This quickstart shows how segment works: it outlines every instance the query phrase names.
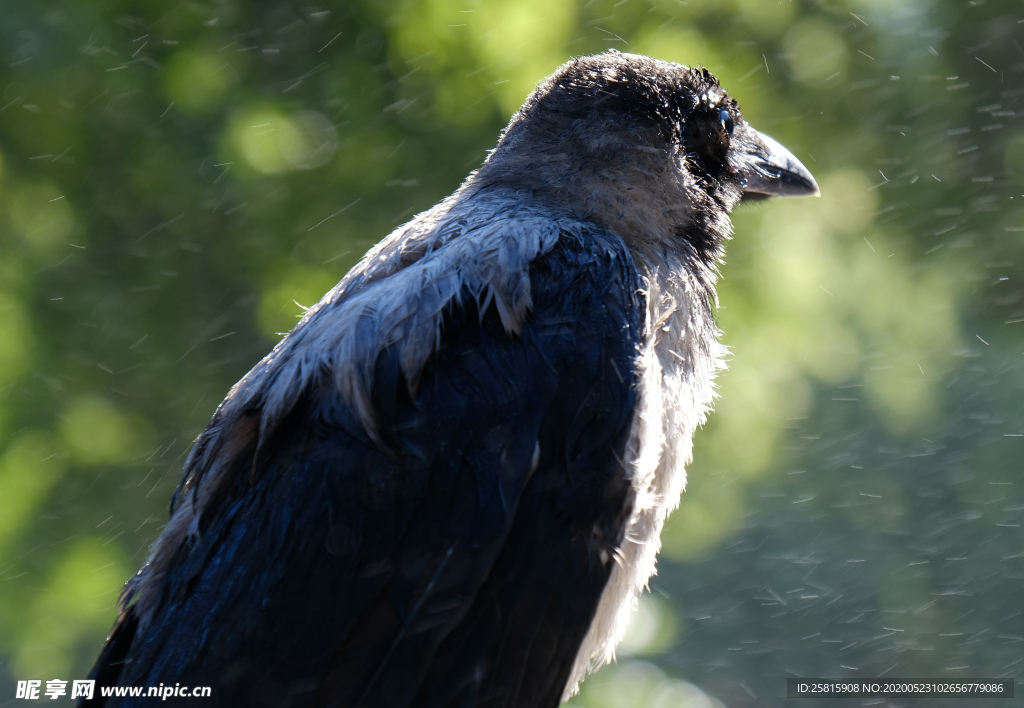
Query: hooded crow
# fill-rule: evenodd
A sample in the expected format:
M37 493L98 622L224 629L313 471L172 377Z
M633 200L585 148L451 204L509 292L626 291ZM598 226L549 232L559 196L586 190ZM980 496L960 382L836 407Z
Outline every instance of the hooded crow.
M124 588L118 618L93 670L95 697L81 705L134 706L144 701L109 687L175 687L166 700L190 704L193 687L210 686L209 706L465 707L550 708L571 694L588 671L610 660L636 596L653 572L661 528L683 490L692 437L710 409L723 352L713 314L717 273L731 229L729 213L743 199L818 194L814 178L790 152L746 123L739 107L708 71L615 51L569 61L538 86L511 120L485 163L453 194L380 241L227 395L193 448L171 506L171 518L142 569Z

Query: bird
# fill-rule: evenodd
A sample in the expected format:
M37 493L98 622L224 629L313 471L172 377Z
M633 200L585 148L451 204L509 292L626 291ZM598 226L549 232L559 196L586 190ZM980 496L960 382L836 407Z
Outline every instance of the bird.
M616 51L570 59L534 89L482 163L454 193L381 240L230 390L190 452L165 526L143 567L123 588L114 625L91 673L97 692L79 705L133 706L144 700L115 694L110 687L175 686L172 705L192 687L208 686L215 706L444 707L448 706L551 707L569 698L588 673L611 660L638 594L654 572L660 531L683 491L694 433L710 412L725 351L715 319L716 283L732 228L729 213L741 202L820 193L812 175L791 152L747 123L737 104L708 70Z

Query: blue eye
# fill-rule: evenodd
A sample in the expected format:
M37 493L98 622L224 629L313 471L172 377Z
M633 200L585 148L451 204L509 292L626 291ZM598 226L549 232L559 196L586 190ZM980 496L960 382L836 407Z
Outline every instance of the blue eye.
M730 136L733 132L734 128L734 122L730 113L726 110L722 109L719 114L719 118L725 129Z

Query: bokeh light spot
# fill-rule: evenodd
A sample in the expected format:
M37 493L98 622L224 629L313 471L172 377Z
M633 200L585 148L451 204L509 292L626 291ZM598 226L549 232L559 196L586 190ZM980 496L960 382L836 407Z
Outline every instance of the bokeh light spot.
M59 478L64 468L64 461L53 438L44 432L28 431L17 436L8 446L0 458L0 552L4 549L33 517L49 491Z
M337 134L332 124L322 114L312 111L301 111L290 115L275 107L263 106L238 113L231 121L228 130L229 144L247 166L262 174L276 174L299 169L313 169L329 162L338 147Z
M165 89L168 96L174 103L176 107L189 111L202 111L217 105L223 98L227 90L235 82L235 71L224 59L222 55L198 49L184 49L174 54L167 63L165 78Z
M72 456L76 461L87 464L121 463L126 462L152 449L156 437L147 422L138 416L121 411L108 401L96 396L83 396L73 400L64 411L59 422L59 431Z
M621 657L631 655L655 653L663 651L672 645L676 635L677 623L674 611L666 601L650 593L644 593L639 596L637 606L631 616L624 635L616 650L617 656Z
M35 676L39 675L67 677L74 660L77 640L84 636L95 635L108 627L114 616L114 609L120 587L130 575L127 559L119 547L90 538L77 541L60 556L53 567L41 592L28 609L28 616L24 618L22 639L15 654L14 667L19 676Z
M791 71L794 77L805 84L817 88L825 87L830 85L838 87L843 84L835 79L845 70L849 55L844 40L823 20L814 18L804 20L793 26L786 34L783 41Z

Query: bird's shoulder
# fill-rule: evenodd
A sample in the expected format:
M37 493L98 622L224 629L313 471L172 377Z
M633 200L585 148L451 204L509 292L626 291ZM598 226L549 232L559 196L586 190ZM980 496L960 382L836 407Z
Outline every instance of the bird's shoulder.
M472 299L483 313L493 307L505 331L517 334L528 316L540 312L540 292L627 280L641 290L630 252L621 238L591 222L574 217L528 195L499 189L447 200L396 231L368 253L338 285L309 310L296 327L232 389L208 429L213 444L219 436L218 419L238 418L246 410L261 409L260 436L265 435L287 414L298 392L317 386L322 378L331 377L344 399L360 415L361 423L373 433L374 422L369 400L371 380L378 356L391 346L398 353L404 377L415 383L438 343L454 305ZM550 309L571 308L574 301L565 296L544 304ZM200 469L208 463L198 457L194 461Z

